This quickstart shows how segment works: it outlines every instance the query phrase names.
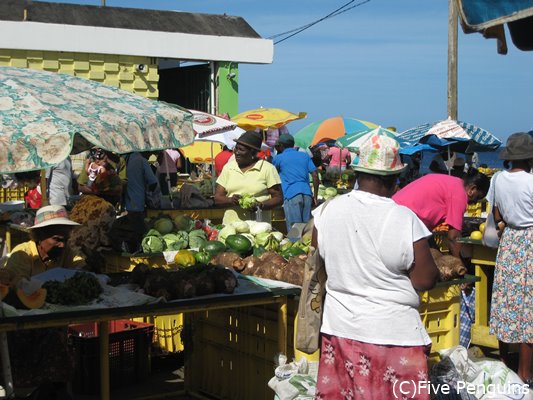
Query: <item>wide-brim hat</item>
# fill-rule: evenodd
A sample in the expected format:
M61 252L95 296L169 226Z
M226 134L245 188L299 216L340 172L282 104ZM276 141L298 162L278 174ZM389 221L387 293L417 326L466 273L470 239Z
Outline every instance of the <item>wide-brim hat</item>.
M359 155L358 159L351 167L356 171L363 172L374 175L392 175L401 173L407 166L401 162L399 153L400 145L396 140L377 131L373 134L359 146Z
M233 140L235 141L235 142L251 148L255 150L260 151L262 142L262 134L254 131L246 131L238 138Z
M80 224L73 221L68 218L68 214L66 210L63 206L54 205L50 205L40 208L36 213L34 225L30 229L42 228L43 227L55 225L79 226Z
M512 161L513 160L526 160L533 159L533 137L530 133L518 132L520 133L515 133L510 136L507 141L506 146L499 155L499 159Z

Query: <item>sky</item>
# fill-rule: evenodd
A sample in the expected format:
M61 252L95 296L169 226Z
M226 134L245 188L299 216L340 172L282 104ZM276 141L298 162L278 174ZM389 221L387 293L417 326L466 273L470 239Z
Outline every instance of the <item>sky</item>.
M274 64L257 65L243 64L239 65L239 112L263 106L281 108L294 112L306 111L308 115L305 120L291 122L288 127L293 134L308 124L337 115L370 121L385 127L394 126L399 132L424 123L447 119L448 0L371 0L336 17L321 22L291 38L274 46ZM504 142L511 133L533 129L533 52L520 51L513 45L507 30L508 55L497 54L496 40L483 38L479 33L465 34L459 26L458 43L458 119L486 129ZM349 1L347 0L268 0L106 0L106 6L144 8L241 16L264 38L299 27L323 17ZM101 0L52 0L56 2L101 5Z

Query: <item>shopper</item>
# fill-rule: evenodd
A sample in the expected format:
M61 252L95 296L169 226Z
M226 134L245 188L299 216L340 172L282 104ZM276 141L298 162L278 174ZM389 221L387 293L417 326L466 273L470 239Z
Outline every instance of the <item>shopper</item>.
M287 232L289 232L293 224L298 223L307 223L311 218L311 210L313 206L317 206L317 200L319 181L317 170L311 159L307 153L298 151L294 147L294 138L289 134L283 134L279 136L275 146L277 153L273 160L273 164L278 171L281 179L284 201L283 206L286 220ZM313 190L311 190L310 183L310 175L313 183Z
M168 149L160 152L157 157L158 165L156 172L161 190L163 195L169 195L169 190L177 185L177 174L182 166L182 161L180 152L173 149Z
M316 228L314 232L320 254L324 260L327 276L326 293L321 331L322 335L321 350L317 383L316 399L395 399L393 387L397 381L415 382L427 380L428 371L426 353L431 341L425 330L418 311L419 301L417 290L428 290L434 286L438 273L430 252L427 238L432 235L412 211L395 203L390 197L396 188L396 182L404 167L398 156L399 144L394 139L377 134L361 144L359 162L353 167L358 173L358 188L347 194L335 197L330 203L319 207L313 213ZM413 392L404 394L409 398L429 400L429 395Z
M500 346L500 355L506 360L509 343L519 343L519 352L518 375L524 382L532 384L533 335L533 210L533 176L530 172L533 167L533 137L527 133L515 133L508 138L506 146L499 156L507 169L493 176L489 197L493 201L495 221L505 223L497 254L491 304L490 325L490 333L497 336Z
M428 174L412 182L400 190L392 197L395 202L409 208L419 217L429 230L432 230L443 222L449 225L447 236L449 249L452 255L460 257L461 244L456 241L461 235L464 214L469 202L474 203L484 198L489 189L490 181L488 177L474 169L464 175L463 179L443 174Z
M54 205L66 206L69 202L70 198L77 190L76 185L76 181L72 167L72 163L70 157L67 157L66 159L46 170L48 203Z

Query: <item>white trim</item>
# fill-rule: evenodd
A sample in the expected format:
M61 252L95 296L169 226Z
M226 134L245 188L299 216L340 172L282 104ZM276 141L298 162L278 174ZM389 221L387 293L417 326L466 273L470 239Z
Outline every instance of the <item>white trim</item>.
M139 56L172 58L185 60L230 61L241 63L250 63L267 64L273 62L273 41L269 39L203 35L169 32L149 31L86 26L55 24L25 21L18 22L10 21L0 21L0 48L5 49L56 51Z

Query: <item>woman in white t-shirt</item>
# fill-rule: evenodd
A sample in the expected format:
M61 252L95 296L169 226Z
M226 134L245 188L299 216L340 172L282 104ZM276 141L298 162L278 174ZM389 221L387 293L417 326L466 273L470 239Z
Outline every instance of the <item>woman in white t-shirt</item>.
M399 175L405 168L398 155L399 145L397 141L386 136L375 134L361 145L358 163L353 167L358 173L358 189L337 197L326 206L318 207L314 213L315 223L314 240L325 263L327 275L326 294L321 331L321 353L317 384L317 399L395 399L395 386L400 382L427 381L427 351L431 341L424 328L418 311L419 297L416 290L428 290L434 286L438 272L430 253L427 238L432 235L414 213L407 208L396 204L390 197L394 193ZM403 394L408 398L429 399L429 393L420 393L406 383Z
M505 170L495 175L492 180L488 198L494 205L494 213L495 221L505 223L499 246L496 262L491 304L490 333L495 334L499 341L501 357L506 361L509 343L519 343L519 355L518 374L520 378L531 385L532 375L531 371L533 348L533 223L533 176L530 172L533 166L533 137L526 133L515 133L509 137L505 148L499 155L504 161Z

